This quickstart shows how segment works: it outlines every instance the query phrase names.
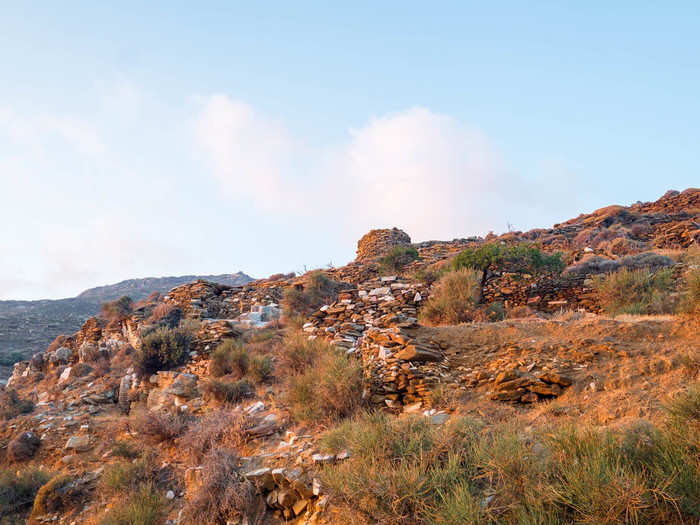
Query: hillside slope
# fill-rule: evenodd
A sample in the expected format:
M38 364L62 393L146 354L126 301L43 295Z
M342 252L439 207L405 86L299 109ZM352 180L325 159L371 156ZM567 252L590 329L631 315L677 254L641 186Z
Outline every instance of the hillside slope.
M54 300L20 301L0 301L0 379L9 376L10 367L4 365L12 359L14 353L26 358L34 353L44 350L56 336L75 332L89 317L98 313L101 304L126 295L137 301L147 298L153 292L165 293L175 287L202 279L230 286L238 286L249 282L253 279L242 272L231 274L199 276L194 275L126 280L115 284L97 287L86 290L73 298Z
M607 207L548 229L416 244L401 230L372 230L358 242L358 259L344 266L298 276L281 274L235 287L198 280L136 305L88 319L80 329L29 360L16 363L6 388L0 387L0 416L10 420L0 427L0 523L195 525L200 523L325 525L364 524L410 525L559 523L651 523L682 525L700 520L700 189L669 193L654 203ZM613 311L595 283L631 272L644 276L643 287L665 275L655 290L653 305L672 305L667 311ZM455 296L454 276L471 281L478 294ZM461 316L435 319L425 313L444 303ZM23 499L2 499L2 490L22 492Z

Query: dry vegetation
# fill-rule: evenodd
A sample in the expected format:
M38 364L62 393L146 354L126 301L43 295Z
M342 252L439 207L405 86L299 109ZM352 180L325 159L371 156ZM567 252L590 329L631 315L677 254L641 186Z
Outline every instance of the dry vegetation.
M326 342L305 339L298 334L289 338L291 345L285 348L286 360L295 365L291 368L296 371L289 379L287 399L292 416L298 421L312 423L334 421L351 415L362 403L363 382L361 365L357 359L346 355Z
M643 421L618 431L553 426L534 432L508 425L485 426L480 421L469 418L454 419L445 427L431 425L428 419L419 417L394 418L383 413L362 414L325 434L323 443L328 451L349 450L351 459L323 470L323 481L347 507L364 516L366 522L393 524L425 523L446 524L475 523L681 523L700 517L700 433L700 388L695 386L668 404L668 415L659 427Z

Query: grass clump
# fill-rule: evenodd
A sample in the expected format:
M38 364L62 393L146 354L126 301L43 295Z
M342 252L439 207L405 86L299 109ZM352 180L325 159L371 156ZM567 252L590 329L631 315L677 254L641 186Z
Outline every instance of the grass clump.
M290 331L285 336L281 345L282 352L281 359L283 367L295 373L302 371L314 364L320 354L327 351L328 343L320 338L309 339L307 335L300 331Z
M134 363L138 372L143 375L152 374L160 370L168 370L183 364L187 360L192 336L190 331L184 328L169 329L164 326L149 333L143 337L141 349L136 352L134 359Z
M467 418L456 418L441 426L431 424L429 419L418 416L398 418L384 413L363 413L331 430L321 438L322 448L329 453L350 452L349 459L323 467L320 474L323 482L340 506L362 513L366 521L390 524L488 524L557 523L620 524L695 523L700 516L700 387L695 385L669 403L667 419L659 427L643 420L618 430L598 430L569 427L548 427L534 434L513 426L496 425L489 428Z
M259 383L267 380L271 377L273 370L273 361L269 356L261 355L256 355L251 358L249 371L248 374L254 381Z
M464 502L456 503L450 490L459 485L469 486L469 478L476 473L469 450L474 428L466 419L444 428L431 425L427 418L420 417L396 418L381 412L363 413L326 434L322 439L322 448L331 453L348 451L351 458L322 470L322 482L343 504L360 512L370 521L389 524L429 523L433 516L439 516L440 499L450 499L452 507L463 506ZM465 516L463 510L453 509L453 515L466 519L460 523L474 523L479 516L479 507L475 505L472 514Z
M113 444L111 452L113 456L122 457L122 458L131 459L136 458L139 454L138 450L130 443L126 441L118 440Z
M420 311L421 321L426 324L434 325L447 324L455 324L471 320L472 316L471 312L478 301L480 296L482 275L480 271L464 268L458 270L454 270L444 274L433 288L430 296Z
M285 316L289 318L304 317L325 304L331 303L336 300L341 284L331 278L325 273L320 270L315 270L306 275L305 281L303 285L295 285L285 290L284 297L282 303Z
M209 367L210 374L215 377L219 377L232 374L240 378L247 374L250 364L250 357L245 345L232 339L226 339L212 352Z
M287 392L287 399L290 405L290 412L297 421L314 422L336 420L350 415L362 404L361 394L363 386L362 366L358 360L347 355L326 342L317 340L306 340L306 349L299 340L295 340L296 345L293 351L304 355L306 360L302 366L300 359L296 374L290 376Z
M234 404L240 402L243 398L253 397L255 393L253 386L247 379L235 379L231 377L225 377L218 379L210 379L202 384L202 389L204 394L220 402Z
M700 267L696 267L688 271L685 277L685 281L687 309L692 312L700 311Z
M100 487L106 494L113 495L117 495L137 490L142 484L154 484L165 476L156 465L156 458L154 452L147 450L132 461L119 462L111 465L104 472L100 480Z
M8 469L0 470L0 516L8 516L14 513L24 511L31 506L40 487L48 481L50 477L45 471L35 468L27 468L22 470Z
M671 313L674 309L674 305L669 296L672 279L672 272L669 268L655 272L648 269L630 270L626 268L622 268L616 272L602 276L598 276L593 279L593 287L601 305L606 312L613 315L626 314L654 314Z
M140 485L124 499L116 502L99 523L102 525L155 525L161 522L163 515L164 499L154 488L151 484L145 483Z
M32 517L45 515L49 513L57 513L69 508L74 505L81 496L83 491L72 476L65 474L59 474L52 478L39 489L36 495L33 506Z
M416 248L412 246L394 246L385 256L380 259L380 264L379 268L381 273L386 274L399 272L406 265L419 258L419 254Z
M245 480L238 469L239 457L233 450L219 448L208 453L202 466L202 483L196 492L189 497L182 513L182 523L194 525L204 523L225 525L227 523L243 521L250 523L258 523L256 518L264 509L264 503L257 493L256 487L249 481Z
M191 422L191 418L183 414L174 414L162 411L153 411L145 410L138 413L133 419L133 425L135 429L155 442L163 442L172 441L176 438L184 434Z
M217 448L238 448L246 441L245 431L249 422L245 416L226 409L220 409L211 412L200 418L192 424L181 441L182 446L193 462L198 463L210 452Z

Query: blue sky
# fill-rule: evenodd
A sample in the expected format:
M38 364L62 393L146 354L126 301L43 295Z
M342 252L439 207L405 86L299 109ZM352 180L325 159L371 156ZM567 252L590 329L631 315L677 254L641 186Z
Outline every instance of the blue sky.
M371 227L399 226L417 240L459 237L505 230L507 222L519 229L545 226L609 204L655 199L666 191L700 185L697 173L700 112L700 7L693 3L609 2L566 3L558 2L353 2L348 4L312 2L135 3L35 2L31 5L3 4L0 20L0 142L0 298L54 298L74 295L86 287L142 276L245 271L255 277L352 260L357 239Z

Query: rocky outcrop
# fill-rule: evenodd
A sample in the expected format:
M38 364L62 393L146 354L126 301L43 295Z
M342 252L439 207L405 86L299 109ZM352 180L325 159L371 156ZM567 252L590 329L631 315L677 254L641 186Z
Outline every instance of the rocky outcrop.
M406 246L411 244L411 238L403 231L396 228L390 229L378 229L372 230L366 234L358 241L357 248L357 261L375 260L387 254L390 250L396 246Z

